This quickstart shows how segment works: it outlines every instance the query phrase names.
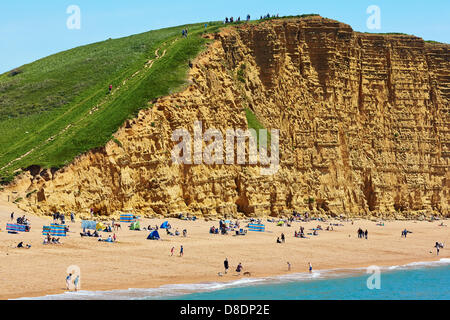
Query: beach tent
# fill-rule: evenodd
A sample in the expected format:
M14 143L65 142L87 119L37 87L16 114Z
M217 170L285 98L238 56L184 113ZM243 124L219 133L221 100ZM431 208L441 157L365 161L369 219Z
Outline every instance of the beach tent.
M99 222L96 224L96 230L101 231L99 230L104 230L106 227L103 223Z
M265 231L265 225L261 224L252 224L250 223L248 227L249 232L250 231L263 232Z
M168 227L168 221L166 221L162 223L160 227L162 229L167 229Z
M149 240L158 240L160 239L160 235L159 235L158 231L155 230L151 232L147 238Z
M26 225L14 224L7 223L6 228L7 231L10 232L29 232L30 227Z
M135 221L137 222L133 222L130 227L130 230L140 230L140 225L139 221Z
M87 229L96 230L96 225L97 225L95 221L83 220L82 221L82 229Z
M121 215L120 216L120 222L128 223L132 223L136 221L136 219L134 215L130 214L123 214Z

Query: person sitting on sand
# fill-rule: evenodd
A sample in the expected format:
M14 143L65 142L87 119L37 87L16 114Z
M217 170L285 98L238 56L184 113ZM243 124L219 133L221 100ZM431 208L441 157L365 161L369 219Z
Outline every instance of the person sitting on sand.
M316 230L314 230L313 233L314 236L317 236L318 235L318 231Z
M179 229L176 229L175 234L177 236L181 235L180 234L178 230Z
M277 239L277 243L281 244L282 243L279 237Z
M183 231L183 237L186 237L187 235L187 231L185 228Z
M27 244L24 246L23 242L20 242L17 246L17 248L24 248L28 249L31 248L31 245Z
M239 263L236 269L236 271L239 275L241 271L242 271L243 267L241 263Z

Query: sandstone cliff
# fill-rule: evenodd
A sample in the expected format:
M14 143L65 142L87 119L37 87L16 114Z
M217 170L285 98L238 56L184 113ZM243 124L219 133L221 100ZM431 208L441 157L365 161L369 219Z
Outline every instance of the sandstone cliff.
M195 62L189 76L190 86L184 91L160 99L117 132L115 136L119 143L111 141L106 147L81 156L70 165L56 172L31 170L10 188L24 192L33 193L20 202L23 209L45 214L55 210L86 213L91 207L105 215L130 208L143 215L167 215L183 212L206 216L238 215L257 216L265 215L280 216L296 211L314 210L331 215L374 216L413 217L415 212L426 212L449 216L450 76L450 46L446 44L430 44L415 36L366 34L354 32L350 26L320 16L301 19L278 20L252 25L243 25L223 30ZM203 129L248 128L244 108L250 108L265 127L280 129L280 169L274 176L261 176L257 166L219 165L177 165L172 163L171 151L175 143L171 141L171 133L178 128L192 128L195 120L203 121Z

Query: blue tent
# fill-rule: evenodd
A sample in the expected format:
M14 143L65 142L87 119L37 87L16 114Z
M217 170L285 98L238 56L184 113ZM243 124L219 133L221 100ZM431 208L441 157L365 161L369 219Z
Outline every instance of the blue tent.
M149 240L158 240L160 239L160 235L159 235L158 231L155 230L151 232L147 238Z
M166 221L162 223L160 227L162 229L167 229L168 227L168 221Z

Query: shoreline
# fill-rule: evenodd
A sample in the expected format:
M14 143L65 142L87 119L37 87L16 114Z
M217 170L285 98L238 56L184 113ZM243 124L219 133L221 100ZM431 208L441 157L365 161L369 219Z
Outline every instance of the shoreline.
M236 280L222 282L218 281L212 281L197 283L166 284L158 287L116 289L104 291L96 290L81 290L78 292L72 291L55 294L48 294L40 296L13 298L7 300L62 300L66 299L83 300L114 300L133 299L164 300L168 298L174 298L195 293L210 292L231 288L244 287L252 285L261 286L272 284L280 284L290 282L317 281L322 280L346 278L359 277L365 275L370 276L366 271L368 267L342 268L314 270L312 273L307 272L303 273L290 273L254 278L249 277ZM381 272L388 273L410 270L414 270L450 266L450 258L441 258L437 260L418 261L405 264L386 266L379 266Z
M0 207L0 269L3 275L0 291L0 299L31 298L66 293L65 279L69 266L79 266L81 273L81 291L102 291L158 288L162 286L175 285L183 286L208 282L221 283L249 279L242 276L236 278L234 270L241 261L245 271L251 272L250 278L262 278L286 276L308 272L308 262L312 263L314 271L334 269L348 269L365 268L370 265L389 266L405 265L419 261L428 262L450 257L450 251L446 246L437 257L434 247L436 241L443 242L447 247L450 242L448 227L439 227L440 222L450 226L450 220L429 221L385 221L385 226L377 226L376 222L368 220L355 220L354 224L333 219L326 222L293 222L292 227L280 226L263 220L267 232L249 232L244 236L209 234L209 227L218 225L218 220L212 221L198 220L194 222L171 218L165 219L141 219L141 227L160 225L167 220L175 230L188 230L187 238L167 235L164 230L160 230L161 241L147 240L148 231L133 231L128 229L128 224L122 223L122 230L116 232L119 242L111 244L100 242L96 239L80 237L81 221L77 218L75 223L68 222L70 232L67 238L62 238L61 245L43 245L42 226L52 223L50 218L34 216L2 202ZM14 210L17 216L25 214L31 221L32 231L15 235L5 233L5 226L10 220L9 213ZM308 234L319 224L325 229L331 222L343 225L334 227L334 231L320 231L318 236L311 236L307 239L294 238L294 233L301 225ZM356 232L358 228L370 230L368 240L357 238ZM223 260L229 258L230 268L228 274L221 277L217 274L223 271ZM31 249L16 249L19 240L31 245ZM401 237L401 231L406 228L414 232L406 239ZM287 243L277 244L276 240L283 232ZM185 249L183 258L178 256L181 244ZM174 256L170 256L171 247L175 248ZM291 263L291 272L287 267L287 261ZM241 219L241 228L247 224ZM110 234L102 232L104 239Z

